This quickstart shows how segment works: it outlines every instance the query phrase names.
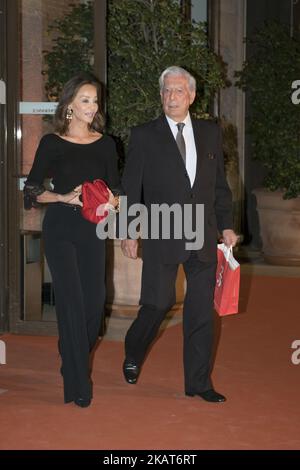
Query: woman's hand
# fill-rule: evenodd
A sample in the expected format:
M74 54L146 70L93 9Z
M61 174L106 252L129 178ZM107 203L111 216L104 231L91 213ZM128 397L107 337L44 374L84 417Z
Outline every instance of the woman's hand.
M78 205L82 207L83 205L79 198L81 194L82 189L82 185L79 185L70 192L66 194L60 195L59 196L59 202L63 202L64 203Z
M109 197L108 204L114 208L114 209L118 210L119 202L119 197L118 195L114 196L112 192L108 189L109 193Z

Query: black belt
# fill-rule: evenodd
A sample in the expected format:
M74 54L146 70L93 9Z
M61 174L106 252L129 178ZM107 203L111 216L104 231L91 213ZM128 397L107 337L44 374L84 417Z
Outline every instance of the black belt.
M73 204L66 203L60 202L56 203L61 206L63 206L68 207L73 209L74 211L82 209L81 208L81 206Z

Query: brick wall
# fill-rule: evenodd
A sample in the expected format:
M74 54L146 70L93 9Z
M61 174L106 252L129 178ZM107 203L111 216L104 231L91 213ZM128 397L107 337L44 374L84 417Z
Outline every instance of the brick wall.
M41 73L44 67L42 52L43 50L51 49L51 41L54 35L50 35L47 31L48 27L55 19L60 18L69 10L70 3L76 4L81 2L78 0L23 0L21 3L21 29L20 33L21 55L21 101L49 101L44 92L44 77ZM27 175L30 170L38 143L42 135L50 131L50 127L43 121L42 116L36 115L22 115L22 147L20 167L21 174Z
M45 78L41 73L44 67L42 51L44 50L51 49L51 39L54 38L47 33L48 25L52 23L54 19L59 18L68 11L68 7L70 3L79 3L79 0L21 0L21 7L20 51L20 68L21 72L20 83L21 92L20 101L48 101L44 91L44 84ZM39 115L23 115L21 118L22 136L20 162L20 174L27 175L31 168L37 146L41 137L46 133L52 131L51 126L43 121L43 117ZM21 210L20 219L20 228L28 230L41 230L42 213L40 209L33 209L30 211L25 211Z

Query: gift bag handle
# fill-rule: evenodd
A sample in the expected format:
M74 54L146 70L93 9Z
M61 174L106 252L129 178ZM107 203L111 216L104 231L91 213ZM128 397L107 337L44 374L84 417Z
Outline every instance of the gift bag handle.
M225 253L225 258L228 263L231 253L232 255L233 249L232 245L229 246L231 247L227 247L224 243Z

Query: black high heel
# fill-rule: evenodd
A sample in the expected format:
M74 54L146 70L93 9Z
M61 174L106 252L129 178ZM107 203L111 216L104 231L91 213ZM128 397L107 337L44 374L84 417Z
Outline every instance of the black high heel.
M83 408L86 407L90 406L91 402L91 399L89 398L78 398L74 400L74 403L78 406Z

